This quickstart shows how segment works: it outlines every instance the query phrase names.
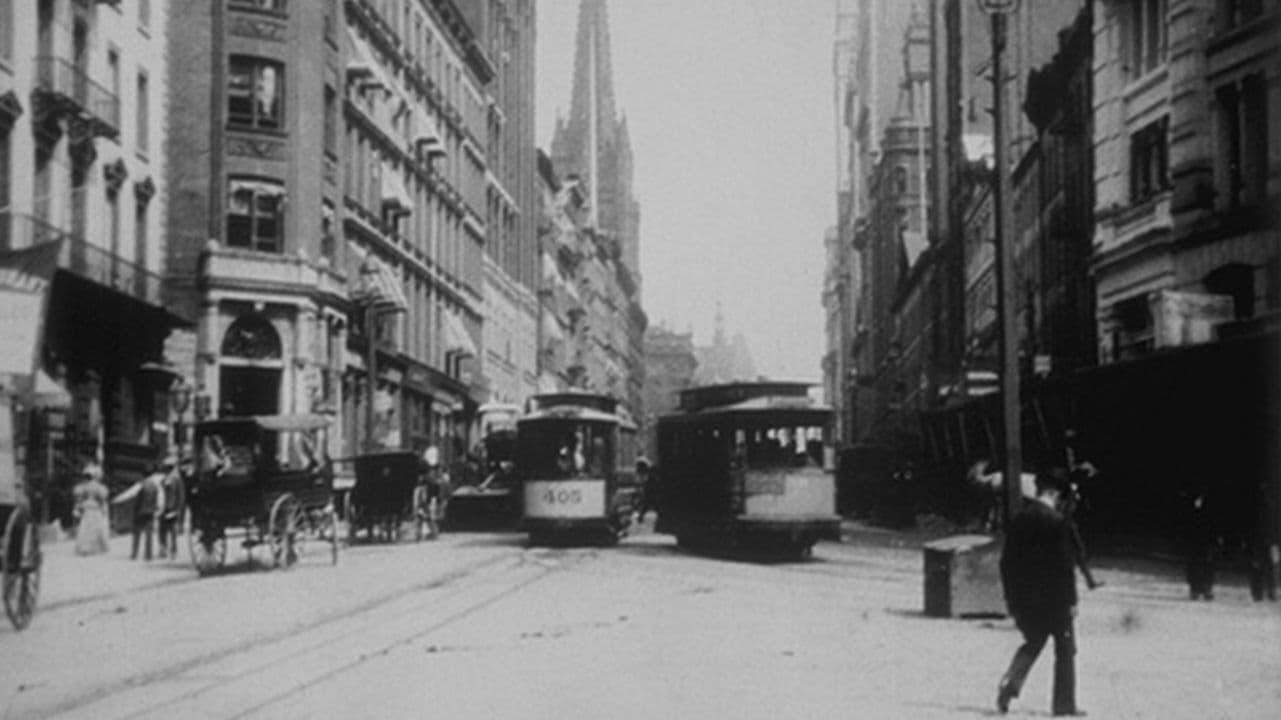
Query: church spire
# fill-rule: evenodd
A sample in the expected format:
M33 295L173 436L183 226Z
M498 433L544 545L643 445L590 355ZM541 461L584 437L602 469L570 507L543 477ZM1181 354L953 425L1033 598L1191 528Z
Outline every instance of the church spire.
M639 259L639 206L632 194L633 172L630 138L616 108L612 71L611 44L606 0L580 0L570 110L564 124L557 127L551 146L553 164L559 176L577 175L588 199L590 223L600 232L618 243L622 258L638 290L640 286Z

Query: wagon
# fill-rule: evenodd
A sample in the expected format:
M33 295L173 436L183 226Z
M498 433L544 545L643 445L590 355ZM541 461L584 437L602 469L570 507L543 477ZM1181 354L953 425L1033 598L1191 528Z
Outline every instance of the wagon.
M379 538L393 542L398 540L403 523L413 521L416 540L437 536L437 526L434 506L428 486L421 480L418 456L411 451L388 451L357 456L354 460L356 480L351 492L348 509L348 525L349 541L355 541L360 530L364 530L367 539Z
M330 422L322 416L302 414L225 418L197 424L193 438L197 452L195 480L189 494L190 519L188 541L192 561L201 576L225 566L228 542L236 538L251 557L255 546L268 545L273 566L287 569L299 560L305 540L315 541L326 547L332 564L338 561L337 519L333 501L333 468L324 454L324 433Z

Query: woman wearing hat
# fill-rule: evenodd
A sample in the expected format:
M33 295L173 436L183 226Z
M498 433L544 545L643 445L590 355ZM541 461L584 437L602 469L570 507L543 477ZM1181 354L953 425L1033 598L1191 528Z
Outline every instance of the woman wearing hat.
M77 522L75 541L75 550L78 555L90 555L106 553L108 549L109 532L107 514L109 493L107 487L101 481L101 470L96 463L90 462L82 469L79 480L73 489Z

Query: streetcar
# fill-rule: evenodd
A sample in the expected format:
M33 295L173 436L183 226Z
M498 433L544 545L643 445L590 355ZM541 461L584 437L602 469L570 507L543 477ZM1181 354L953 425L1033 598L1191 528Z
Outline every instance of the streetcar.
M801 382L760 381L704 386L681 391L678 409L657 421L658 516L655 531L674 536L681 547L778 554L807 558L818 540L840 540L831 447L832 408L815 403L809 396L810 384Z
M450 530L512 530L520 519L520 498L515 486L514 451L517 421L521 411L520 406L512 404L486 403L477 410L481 439L472 452L479 461L480 472L478 477L465 478L461 484L453 489L446 507L446 524Z
M618 401L610 396L583 392L564 392L531 396L527 404L527 412L517 421L515 467L520 483L522 504L521 529L528 532L532 544L547 544L557 540L588 539L614 544L624 535L630 523L631 511L623 485L625 468L620 467L620 444L625 436L631 437L625 416L620 415Z

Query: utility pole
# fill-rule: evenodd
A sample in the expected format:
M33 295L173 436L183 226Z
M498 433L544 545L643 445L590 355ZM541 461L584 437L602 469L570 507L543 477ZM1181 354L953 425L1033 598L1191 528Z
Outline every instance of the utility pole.
M1004 443L1003 478L1005 493L1005 528L1021 504L1021 454L1020 371L1018 359L1018 330L1016 321L1017 293L1014 260L1014 240L1007 140L1004 66L1002 61L1006 43L1007 16L1017 8L1018 0L979 0L980 6L989 14L991 23L994 136L993 140L996 183L994 190L996 270L1003 436Z

